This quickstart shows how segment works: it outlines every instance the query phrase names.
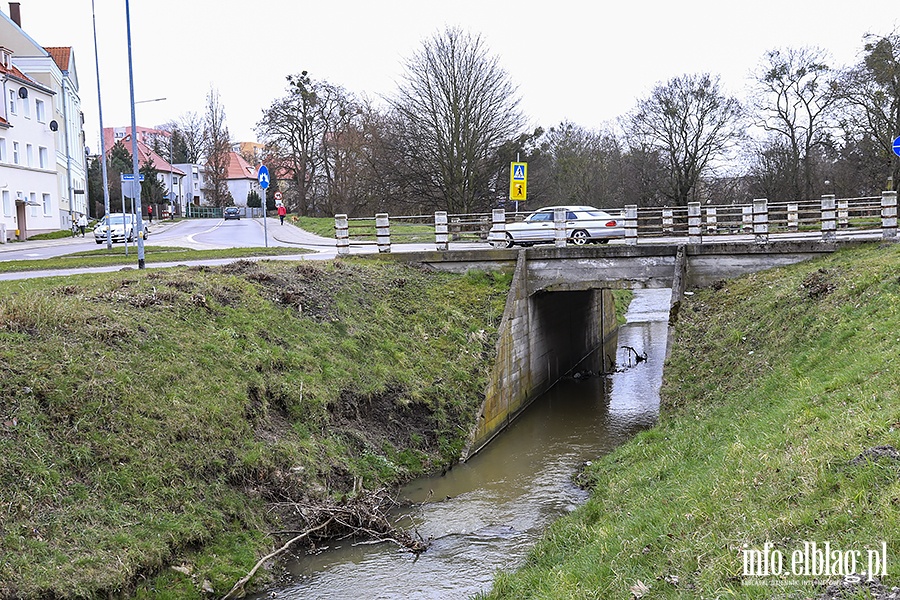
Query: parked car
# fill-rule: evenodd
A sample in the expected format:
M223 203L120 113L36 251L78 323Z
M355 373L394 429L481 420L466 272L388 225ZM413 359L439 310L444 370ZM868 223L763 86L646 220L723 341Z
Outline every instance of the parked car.
M587 243L607 243L610 239L625 237L620 217L615 217L604 211L590 206L552 206L542 208L528 215L523 221L506 224L506 247L517 245L527 246L539 243L553 243L555 238L554 210L560 208L566 210L566 239L577 246Z
M240 220L240 208L232 206L230 207L226 207L223 212L224 221L225 220L233 219Z
M136 217L132 214L112 213L100 219L95 226L93 231L96 243L99 244L105 243L107 238L107 230L110 230L110 237L113 242L120 241L126 241L131 242L135 240L137 227ZM145 226L143 229L144 239L149 233L149 229Z

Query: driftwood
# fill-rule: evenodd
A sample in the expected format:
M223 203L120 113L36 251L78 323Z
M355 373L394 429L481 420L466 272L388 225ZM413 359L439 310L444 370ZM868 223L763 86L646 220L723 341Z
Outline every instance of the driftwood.
M427 543L418 535L418 540L391 524L388 519L388 510L397 504L384 489L365 494L345 504L329 504L290 502L277 503L272 507L288 516L290 520L297 519L308 524L320 523L302 531L284 530L272 534L282 536L293 535L282 547L259 560L250 572L235 585L221 600L229 600L236 597L264 563L289 550L293 545L317 532L321 532L318 537L346 538L356 536L363 536L369 539L368 543L391 542L400 547L415 553L422 553L427 547Z
M247 575L238 581L234 586L221 600L227 600L238 597L235 594L242 590L244 585L246 585L261 566L267 561L287 551L292 545L313 533L326 527L333 521L330 518L329 520L315 527L309 529L292 538L277 550L260 559Z

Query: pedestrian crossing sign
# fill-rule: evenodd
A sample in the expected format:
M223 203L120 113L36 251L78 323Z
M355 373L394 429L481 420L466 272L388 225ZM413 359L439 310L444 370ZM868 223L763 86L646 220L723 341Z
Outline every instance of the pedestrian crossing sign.
M526 200L527 192L527 163L521 162L512 162L510 169L510 183L509 200L522 201Z

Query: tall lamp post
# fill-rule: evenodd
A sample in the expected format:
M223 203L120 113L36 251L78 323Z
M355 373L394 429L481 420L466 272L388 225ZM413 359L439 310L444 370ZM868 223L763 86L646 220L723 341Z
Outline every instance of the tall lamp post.
M125 0L128 56L131 118L131 127L133 170L133 176L132 191L137 223L138 269L145 269L145 259L143 238L144 238L141 201L141 189L137 140L135 103L134 96L134 85L130 11L129 0Z
M95 54L95 65L97 80L98 104L100 132L100 156L104 203L104 216L108 221L109 217L110 205L105 145L103 133L103 120L101 92L99 66L95 11L94 10L94 0L92 0L93 33ZM107 249L112 250L111 227L111 222L107 228Z

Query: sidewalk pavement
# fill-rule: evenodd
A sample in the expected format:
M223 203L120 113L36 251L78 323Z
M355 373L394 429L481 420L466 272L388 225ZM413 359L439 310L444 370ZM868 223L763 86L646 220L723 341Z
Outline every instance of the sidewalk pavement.
M0 253L7 252L31 249L53 247L70 245L74 242L82 240L87 240L94 241L93 232L93 228L87 227L83 239L80 235L76 236L69 235L62 238L47 240L40 239L36 240L31 239L23 241L12 241L4 244L0 244ZM143 223L144 228L150 227L149 231L151 235L165 230L177 225L178 221L164 220L165 221L154 220L152 224L144 218Z

